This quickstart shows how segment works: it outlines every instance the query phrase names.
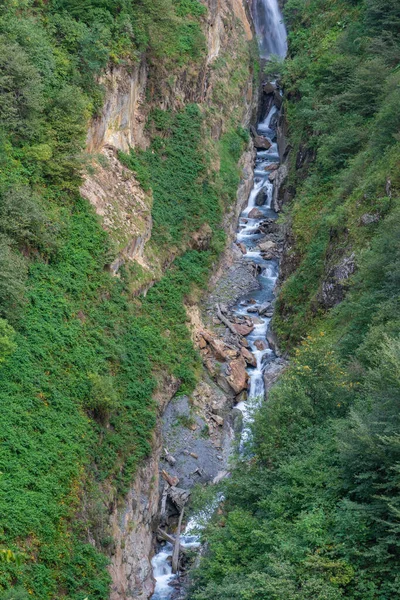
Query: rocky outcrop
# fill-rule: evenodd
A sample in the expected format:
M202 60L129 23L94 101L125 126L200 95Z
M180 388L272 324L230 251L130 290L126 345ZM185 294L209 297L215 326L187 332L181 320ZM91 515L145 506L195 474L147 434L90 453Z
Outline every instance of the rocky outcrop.
M87 152L91 154L101 152L105 145L128 152L130 148L138 147L145 148L148 144L148 140L145 134L144 129L146 122L146 113L145 96L148 77L148 68L144 56L140 61L122 66L112 66L105 72L100 81L105 88L105 100L101 113L90 122L87 138Z
M90 174L85 179L81 189L81 194L93 205L112 241L116 257L110 266L112 272L116 273L121 265L127 260L135 260L145 266L143 253L146 242L150 239L152 226L151 208L152 202L151 196L145 193L130 170L124 167L117 158L115 147L105 146L102 150L100 156L92 160Z
M114 549L109 569L112 580L110 595L110 600L147 600L151 595L154 589L154 583L150 559L153 547L153 531L157 526L157 519L159 507L159 461L162 453L161 424L160 419L153 435L151 456L145 460L138 472L130 489L121 506L116 506L111 515L110 520L111 531L114 542ZM162 412L179 387L179 380L170 378L162 382L159 387L160 391L156 394L155 398Z
M343 300L346 293L351 275L353 275L356 269L355 254L351 253L350 255L345 257L331 269L322 284L321 290L318 296L319 303L326 309L329 309L338 304Z

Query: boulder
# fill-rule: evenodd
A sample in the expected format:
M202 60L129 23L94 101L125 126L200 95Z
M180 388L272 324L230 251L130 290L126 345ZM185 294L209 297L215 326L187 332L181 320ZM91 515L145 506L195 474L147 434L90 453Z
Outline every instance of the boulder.
M251 306L246 309L247 313L256 313L257 315L258 311L258 307L256 306Z
M266 189L262 188L257 195L255 202L256 206L260 206L264 205L265 201L265 190Z
M238 243L237 245L240 250L241 251L243 255L247 254L247 249L244 243Z
M266 350L268 347L266 341L259 339L261 340L256 340L254 343L257 349L260 351Z
M270 163L265 167L265 171L274 171L278 169L279 167L279 163Z
M281 355L279 351L277 338L275 334L272 330L268 330L266 336L268 343L270 347L278 357Z
M256 134L258 135L255 135L253 140L254 146L256 149L267 150L271 147L272 144L269 139L263 136Z
M257 360L253 353L251 352L247 349L242 347L241 349L241 353L245 360L248 365L253 367L257 367Z
M248 375L246 371L246 362L243 356L239 356L236 360L231 361L229 368L230 374L226 378L229 384L236 394L239 394L248 387Z
M263 85L263 91L266 95L273 94L274 94L277 88L276 89L276 84L275 84L272 82L268 82Z
M264 217L264 214L256 207L255 207L251 209L248 215L249 218L252 219L260 219Z
M268 302L259 307L258 312L260 316L263 316L270 311L273 310L272 304Z
M260 243L258 247L259 247L260 251L265 252L270 251L276 249L276 245L274 241L268 240L269 241L262 242Z
M233 327L238 334L244 336L244 337L248 335L253 331L254 327L254 325L251 326L242 324L233 324Z
M268 178L270 182L274 182L277 178L277 174L279 170L279 169L274 171L269 174Z

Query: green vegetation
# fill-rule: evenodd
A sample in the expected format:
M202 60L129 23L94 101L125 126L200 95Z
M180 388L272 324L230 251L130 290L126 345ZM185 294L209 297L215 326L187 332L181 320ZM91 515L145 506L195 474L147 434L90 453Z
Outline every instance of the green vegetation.
M292 360L254 419L253 436L243 461L239 462L224 487L224 508L207 530L208 552L194 578L190 598L194 600L341 600L390 600L400 595L399 447L400 431L400 302L399 103L400 15L398 2L375 0L288 0L284 7L290 31L290 54L282 69L286 92L285 107L293 149L289 184L297 191L284 216L294 235L291 258L294 270L281 289L275 326ZM349 256L357 268L331 303L323 300L323 286L336 266Z
M223 207L233 200L239 177L236 164L246 140L234 118L220 144L225 154L220 174L210 163L204 143L204 119L198 107L192 104L175 113L154 110L149 125L152 149L142 154L120 156L154 198L152 251L166 258L169 251L175 259L159 282L143 297L131 298L132 277L144 277L139 265L125 266L115 278L105 268L112 254L109 240L91 206L79 196L87 120L101 109L103 90L97 79L108 63L131 65L144 51L153 71L195 68L204 57L203 19L207 9L197 0L13 0L0 6L0 423L0 556L0 598L92 600L109 598L109 576L106 569L111 540L106 526L110 502L126 492L140 460L148 454L156 410L151 396L167 375L176 377L183 392L193 389L200 364L186 325L185 299L205 286L210 268L224 240L220 227ZM200 251L190 249L191 236L204 222L211 226L210 248ZM219 194L229 175L229 187Z

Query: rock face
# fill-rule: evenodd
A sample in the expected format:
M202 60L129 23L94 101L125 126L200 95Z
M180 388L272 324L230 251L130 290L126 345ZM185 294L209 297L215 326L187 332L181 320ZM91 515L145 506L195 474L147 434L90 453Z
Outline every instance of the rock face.
M90 125L87 138L87 150L90 154L100 152L104 146L108 145L128 153L131 147L147 147L148 141L144 132L146 121L145 98L148 75L148 68L144 57L140 62L123 66L112 67L105 73L100 82L106 89L105 103L99 116L93 119Z
M323 282L321 291L318 298L325 309L331 308L343 300L346 292L347 284L348 280L355 271L356 270L355 257L354 252L349 256L345 257L335 266L329 271L327 278Z
M144 266L143 253L146 242L150 239L152 227L152 219L151 215L152 197L144 192L131 171L124 167L117 158L116 152L113 147L107 146L102 149L101 158L92 161L92 174L87 176L81 188L81 193L94 207L97 213L102 219L104 227L109 234L117 250L117 257L110 266L112 272L116 273L121 265L128 260L136 260Z
M153 435L152 445L153 449L151 456L143 463L125 499L122 507L115 506L110 518L111 529L115 548L109 569L112 580L110 595L110 600L147 600L153 592L154 584L150 560L153 544L152 529L158 515L159 499L158 483L159 479L159 461L162 451L160 421ZM180 382L172 378L164 381L160 387L163 391L155 395L161 411L176 392Z

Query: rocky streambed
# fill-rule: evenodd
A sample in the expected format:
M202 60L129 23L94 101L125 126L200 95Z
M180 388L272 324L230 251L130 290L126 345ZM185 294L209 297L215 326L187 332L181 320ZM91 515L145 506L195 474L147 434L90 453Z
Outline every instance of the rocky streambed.
M199 546L199 540L193 533L193 520L186 529L179 518L190 497L190 491L195 484L213 484L228 476L228 461L236 441L241 449L250 434L251 407L265 399L269 388L277 378L285 363L281 357L270 325L274 310L275 290L283 244L283 236L274 207L275 184L280 167L277 138L279 111L276 100L279 90L273 85L268 88L269 101L265 103L267 112L253 132L255 152L252 188L238 219L236 235L222 262L225 267L214 282L201 310L191 307L188 311L192 322L194 339L200 351L204 367L202 379L192 396L174 398L169 404L162 419L162 450L159 468L160 478L160 506L156 532L156 546L152 564L156 585L152 600L162 600L184 597L181 578L185 571L185 548Z

